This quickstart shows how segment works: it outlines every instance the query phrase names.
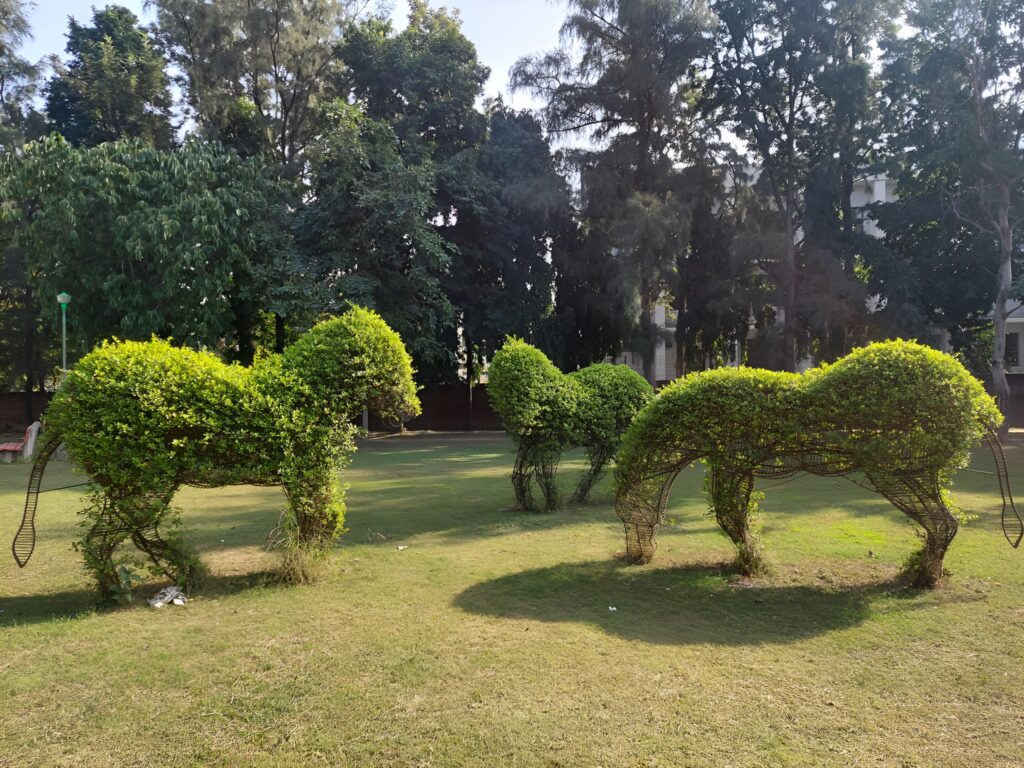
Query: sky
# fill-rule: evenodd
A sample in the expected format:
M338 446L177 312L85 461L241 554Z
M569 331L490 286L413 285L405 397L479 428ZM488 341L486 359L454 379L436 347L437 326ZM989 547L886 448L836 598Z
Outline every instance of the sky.
M476 45L481 62L491 69L491 76L486 88L486 96L505 95L507 103L521 108L531 105L531 98L525 93L509 97L507 86L509 69L520 56L549 50L557 45L559 28L565 16L565 0L436 0L430 4L460 11L465 35ZM116 4L129 8L145 22L153 21L155 14L143 10L143 0L36 0L30 16L33 38L22 47L23 56L31 60L38 60L51 54L64 52L68 17L73 15L80 23L91 20L92 7ZM400 28L409 10L404 0L394 0L393 16Z

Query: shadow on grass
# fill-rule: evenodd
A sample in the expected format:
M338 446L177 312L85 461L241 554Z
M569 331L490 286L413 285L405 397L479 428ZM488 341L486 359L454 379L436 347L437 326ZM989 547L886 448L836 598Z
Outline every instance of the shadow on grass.
M453 605L467 612L503 618L530 619L545 622L575 622L593 625L612 635L654 644L691 644L738 645L783 644L855 626L869 617L873 600L900 587L892 581L851 589L833 589L809 585L740 585L731 581L724 567L694 566L664 569L628 566L614 561L594 561L524 571L470 587L456 597ZM908 597L922 593L907 590Z
M96 593L88 589L77 589L45 594L0 597L0 627L32 624L58 620L79 618L99 610L106 612L141 610L151 610L146 601L167 584L154 582L137 588L131 605L99 607ZM194 592L193 597L211 599L229 596L258 587L291 588L282 582L275 571L256 571L250 573L226 576L207 576L199 589Z

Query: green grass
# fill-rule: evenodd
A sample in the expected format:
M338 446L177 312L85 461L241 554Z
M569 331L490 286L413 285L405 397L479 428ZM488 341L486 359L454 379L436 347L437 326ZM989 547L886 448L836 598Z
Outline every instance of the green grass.
M481 766L1008 766L1024 764L1024 553L1012 551L999 532L995 477L964 473L956 486L962 505L982 516L959 535L946 561L953 574L944 588L930 592L906 590L897 579L899 564L917 546L910 524L884 501L843 480L804 478L770 489L763 504L773 576L746 582L728 573L731 546L704 515L700 469L688 469L673 491L670 516L653 565L628 568L612 557L624 545L606 479L592 505L545 516L510 511L512 444L496 436L425 435L365 442L346 478L351 483L348 531L328 578L313 587L274 586L263 575L275 562L261 547L284 501L278 489L185 490L178 496L188 531L214 576L187 607L91 612L88 585L71 545L79 492L59 491L42 496L37 552L22 572L8 556L0 559L0 765ZM17 524L28 466L0 466L0 530L5 547ZM46 474L48 488L77 481L59 461ZM575 452L560 473L567 492L583 463ZM1015 479L1024 480L1024 449L1012 448L1008 455ZM975 466L992 469L980 453Z

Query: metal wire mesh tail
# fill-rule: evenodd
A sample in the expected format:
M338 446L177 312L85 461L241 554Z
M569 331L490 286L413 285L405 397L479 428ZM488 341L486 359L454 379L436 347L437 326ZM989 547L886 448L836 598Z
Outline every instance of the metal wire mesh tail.
M1014 548L1018 548L1024 538L1024 521L1015 506L1009 482L1007 465L1005 455L997 433L995 429L990 429L987 439L995 461L1002 499L1001 523L1003 532L1007 540ZM1017 520L1017 529L1015 538L1009 529L1009 510Z
M38 500L42 478L48 462L52 455L63 442L63 436L57 435L47 441L35 458L29 481L21 524L12 543L12 552L15 560L21 569L26 566L34 550L36 537L34 520L38 505Z

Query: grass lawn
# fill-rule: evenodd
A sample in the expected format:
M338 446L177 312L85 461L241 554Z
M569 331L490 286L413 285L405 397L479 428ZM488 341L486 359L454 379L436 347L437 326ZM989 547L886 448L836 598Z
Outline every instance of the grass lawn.
M688 469L677 483L654 564L628 568L612 558L624 546L607 479L596 491L593 505L545 515L510 512L512 443L497 435L418 435L364 442L349 473L349 529L329 577L313 587L276 587L263 576L275 561L261 549L284 501L279 489L184 490L178 498L189 534L215 575L187 607L94 612L79 558L72 550L79 490L63 490L41 496L38 550L22 572L5 551L0 561L0 765L485 766L1024 766L1024 553L1011 550L999 531L996 477L962 473L956 487L962 506L982 516L958 535L946 562L953 574L944 588L930 592L907 591L896 579L900 563L917 545L909 522L887 503L846 481L805 477L770 490L763 504L774 576L746 583L727 572L732 546L704 514L700 469ZM0 466L0 533L5 549L17 526L29 466ZM1024 447L1008 450L1012 477L1024 497ZM65 462L53 462L43 487L77 482ZM578 451L561 468L567 492L583 462ZM975 467L991 471L991 459L979 452Z

